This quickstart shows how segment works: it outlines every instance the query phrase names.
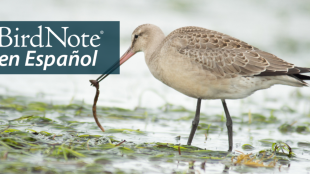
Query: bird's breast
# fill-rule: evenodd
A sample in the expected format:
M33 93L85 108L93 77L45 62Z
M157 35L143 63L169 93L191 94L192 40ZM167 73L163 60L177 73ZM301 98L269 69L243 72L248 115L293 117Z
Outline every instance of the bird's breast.
M209 74L203 70L196 67L193 62L183 58L182 56L165 54L165 55L157 57L156 61L149 65L150 70L154 77L161 81L165 84L186 95L192 97L196 98L200 98L208 93L210 89L211 84L214 84L214 80L216 80L215 76L209 73Z

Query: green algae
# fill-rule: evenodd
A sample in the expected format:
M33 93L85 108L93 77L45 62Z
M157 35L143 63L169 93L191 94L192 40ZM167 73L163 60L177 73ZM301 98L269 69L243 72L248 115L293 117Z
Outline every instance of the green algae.
M181 107L170 105L155 114L146 109L131 110L111 107L98 107L98 112L101 120L110 124L106 128L106 132L101 132L93 121L91 115L91 106L83 103L64 105L57 105L40 101L27 101L22 97L2 97L0 103L2 109L0 132L0 158L6 158L5 163L0 163L0 169L7 172L12 171L25 170L40 173L60 173L71 172L67 169L68 165L73 171L83 173L104 172L111 173L129 173L115 166L120 164L136 162L146 164L142 161L148 161L151 165L180 163L189 167L198 167L193 161L204 163L228 163L236 154L220 150L212 150L199 147L175 143L154 140L143 141L150 135L154 133L152 130L138 129L128 124L117 126L118 122L124 121L130 123L150 121L153 125L162 120L168 120L177 124L183 122L189 125L194 116L194 112ZM261 146L242 146L242 150L260 150L256 155L261 156L265 153L270 155L275 152L278 164L290 164L290 160L297 158L289 148L274 139L262 139L258 140L262 146L270 149L261 150ZM211 136L219 134L226 134L225 115L221 114L215 115L206 115L202 113L201 119L196 136ZM280 110L267 111L269 117L262 114L252 113L252 121L251 128L262 123L278 125L279 120L276 116ZM305 121L303 124L293 124L291 132L296 132L302 134L308 134L308 126ZM235 126L245 126L239 116L233 116ZM45 161L46 167L32 161L39 155ZM297 147L309 148L309 143L305 141L300 141ZM183 136L173 135L172 139L177 136L179 141L185 138ZM12 118L8 115L13 112L19 114ZM205 139L207 145L213 141ZM270 159L263 158L268 163ZM163 125L170 126L169 124L159 123ZM31 159L25 162L24 158ZM17 164L21 167L12 167ZM165 117L173 114L171 118ZM137 173L142 173L138 171L132 170ZM1 104L6 101L5 106Z
M134 133L141 134L145 134L145 132L138 130L129 129L123 128L125 129L109 129L105 131L108 133L122 133L127 134Z
M285 133L294 131L294 127L290 124L284 123L286 124L283 124L279 127L278 128L280 132Z
M1 133L8 133L17 132L21 132L21 131L17 129L13 129L9 128L5 130Z
M254 147L250 144L243 144L242 147L242 149L247 151L255 149L255 147Z

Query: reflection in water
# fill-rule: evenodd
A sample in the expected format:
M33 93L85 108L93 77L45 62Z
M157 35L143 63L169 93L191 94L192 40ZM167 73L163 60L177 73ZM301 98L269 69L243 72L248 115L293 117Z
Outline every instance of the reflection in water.
M190 163L189 161L189 169L195 170L194 169L194 165L195 161L191 161Z
M230 165L225 165L224 169L222 173L228 174L229 172Z
M195 161L191 161L190 163L189 161L189 174L195 174L194 165Z
M201 163L201 168L204 172L205 171L205 167L206 161L205 161Z
M176 143L177 144L181 143L180 142L181 136L179 135L175 137Z

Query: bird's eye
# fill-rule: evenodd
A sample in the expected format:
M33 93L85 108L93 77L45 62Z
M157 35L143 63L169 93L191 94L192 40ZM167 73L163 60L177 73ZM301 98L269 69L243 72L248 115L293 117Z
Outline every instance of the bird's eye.
M138 37L138 35L135 35L135 39L139 38Z

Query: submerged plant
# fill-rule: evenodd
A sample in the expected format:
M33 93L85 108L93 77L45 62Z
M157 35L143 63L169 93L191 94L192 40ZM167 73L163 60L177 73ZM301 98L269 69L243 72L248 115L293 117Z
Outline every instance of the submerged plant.
M286 151L288 153L288 157L291 157L295 155L292 151L291 147L286 143L282 142L276 142L278 143L273 143L272 146L272 150L276 153L277 153L281 152L285 154Z

